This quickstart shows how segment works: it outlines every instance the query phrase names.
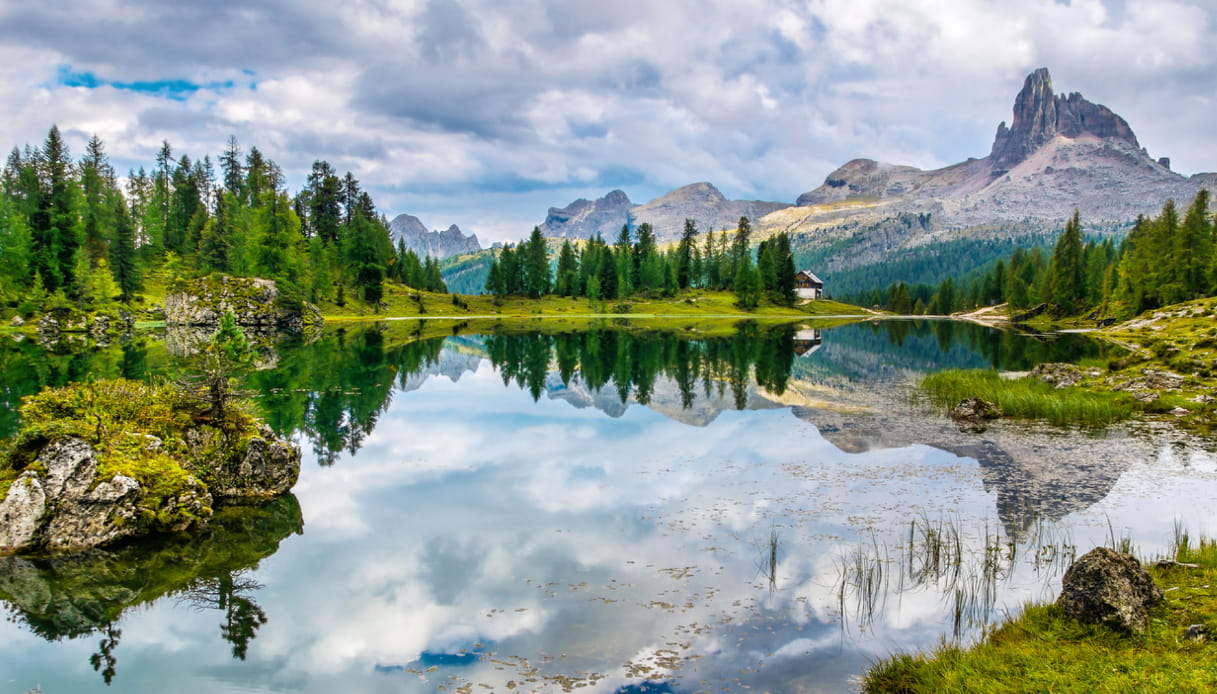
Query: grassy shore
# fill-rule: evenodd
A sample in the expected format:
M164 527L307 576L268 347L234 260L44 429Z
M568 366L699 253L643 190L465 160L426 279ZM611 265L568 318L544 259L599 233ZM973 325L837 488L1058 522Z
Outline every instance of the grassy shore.
M440 294L415 290L399 285L388 285L380 310L359 302L346 302L342 307L329 301L318 306L327 321L362 320L389 318L461 319L465 318L602 317L646 318L659 317L745 317L870 316L875 314L858 307L829 300L802 302L790 307L764 302L753 312L736 307L734 293L688 290L673 298L593 301L583 298L548 296L538 299L511 297L498 301L487 295Z
M1057 389L1052 385L1030 376L1014 379L1007 379L992 371L957 370L933 374L921 380L921 388L935 405L948 409L966 398L977 397L997 405L1003 416L1025 419L1044 420L1056 426L1078 424L1086 426L1103 426L1127 419L1144 410L1143 406L1126 393L1091 391L1078 388Z
M966 397L979 397L999 405L1005 416L1046 420L1056 424L1102 425L1133 416L1148 416L1169 419L1190 430L1211 435L1217 428L1217 297L1161 308L1115 326L1088 330L1090 336L1119 346L1127 351L1102 363L1062 366L1074 372L1067 385L1033 384L1031 379L1002 380L995 373L988 376L967 372L943 372L923 381L925 391L937 405L949 407ZM1069 324L1057 324L1045 329L1067 329Z
M990 631L973 647L945 643L931 653L899 654L878 662L865 676L862 689L868 694L991 694L1023 692L1053 692L1059 694L1146 692L1211 692L1217 690L1217 644L1207 639L1191 640L1185 636L1190 626L1202 624L1210 640L1217 637L1217 545L1207 540L1193 545L1182 537L1173 559L1184 565L1150 566L1150 574L1166 594L1163 603L1151 609L1149 629L1143 636L1126 635L1102 626L1084 625L1062 615L1054 605L1029 605L1020 614Z

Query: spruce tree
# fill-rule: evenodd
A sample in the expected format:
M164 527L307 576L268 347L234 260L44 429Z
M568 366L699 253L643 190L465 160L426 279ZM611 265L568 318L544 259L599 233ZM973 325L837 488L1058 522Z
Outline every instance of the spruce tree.
M134 240L135 230L123 197L119 195L114 197L114 210L113 217L115 221L114 238L110 248L110 269L119 290L119 301L129 302L140 287L140 279Z

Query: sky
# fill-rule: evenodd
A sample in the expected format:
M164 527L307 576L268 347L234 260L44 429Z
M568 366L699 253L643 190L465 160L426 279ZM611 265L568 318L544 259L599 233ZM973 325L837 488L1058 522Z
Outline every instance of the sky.
M294 193L318 158L355 175L385 214L412 213L433 229L455 223L486 241L519 239L545 218L547 208L621 189L639 204L687 183L711 181L730 198L791 201L856 156L932 168L988 154L998 122L1011 119L1012 102L1029 71L1048 66L1057 92L1078 92L1124 116L1153 157L1167 156L1182 174L1217 170L1217 142L1211 126L1217 87L1217 3L1212 0L736 0L512 0L341 0L319 4L285 0L59 0L47 3L0 0L0 147L38 145L56 123L77 157L91 134L101 137L118 172L152 164L162 140L193 159L218 156L230 135L280 164Z

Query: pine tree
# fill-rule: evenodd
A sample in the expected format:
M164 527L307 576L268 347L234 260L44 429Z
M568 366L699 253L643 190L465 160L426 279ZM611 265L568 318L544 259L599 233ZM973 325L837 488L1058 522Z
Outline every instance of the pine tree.
M110 258L110 268L119 291L119 301L129 302L140 287L140 280L134 240L135 230L123 197L119 195L114 197L114 210L113 217L115 221L114 238L109 250Z
M1171 303L1203 297L1210 288L1208 273L1208 268L1213 252L1213 227L1209 217L1209 190L1201 188L1187 211L1175 237L1173 253L1176 267L1175 282L1178 288L1169 299Z
M38 158L38 174L39 186L36 215L30 222L34 251L35 270L41 274L48 290L53 291L60 288L74 289L76 252L79 245L74 189L71 173L70 156L56 126L52 126Z
M1084 256L1079 213L1075 210L1074 214L1067 224L1064 231L1055 245L1049 268L1049 283L1050 301L1055 307L1059 315L1072 315L1082 309L1085 296Z
M579 272L578 262L573 248L569 240L564 240L559 252L557 264L554 294L561 296L573 296L577 294L577 287Z
M740 257L733 283L733 288L737 298L737 304L745 310L752 311L759 305L762 290L760 274L752 262L750 255L746 254Z
M524 274L524 290L527 295L533 298L538 298L549 293L551 286L551 278L550 267L546 243L538 227L534 227L529 239L526 244L522 244L522 267Z
M695 266L697 226L693 219L686 218L677 251L676 265L678 287L683 290L690 287L698 280Z

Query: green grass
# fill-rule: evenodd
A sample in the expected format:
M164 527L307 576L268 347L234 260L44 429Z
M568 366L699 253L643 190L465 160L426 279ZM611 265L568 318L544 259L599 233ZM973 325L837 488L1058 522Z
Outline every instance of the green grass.
M1138 403L1125 393L1105 392L1094 392L1077 388L1058 388L1033 378L1003 379L996 372L976 370L953 370L930 375L921 382L921 388L935 405L944 408L952 408L962 399L976 397L996 404L1003 416L1023 419L1044 420L1056 426L1074 425L1103 426L1130 418L1138 411Z
M896 654L875 664L865 676L862 689L868 694L992 694L1022 692L1075 693L1079 694L1139 692L1211 692L1217 690L1217 645L1212 641L1189 641L1183 636L1191 624L1206 624L1210 640L1217 634L1217 543L1204 540L1193 546L1184 538L1175 554L1175 561L1198 565L1196 569L1180 566L1150 568L1151 575L1165 593L1165 602L1151 609L1149 629L1141 636L1125 635L1103 626L1081 624L1062 615L1054 605L1029 605L1017 616L989 632L979 644L969 647L945 643L930 653Z
M713 316L765 317L776 316L794 317L847 315L852 316L868 316L872 314L858 307L829 300L820 300L788 307L765 302L754 312L744 311L735 305L735 297L733 293L689 290L673 298L593 301L583 298L548 296L537 299L509 297L497 302L489 295L453 295L418 291L399 285L389 284L386 289L383 305L379 311L359 301L349 300L342 307L328 301L318 305L327 321L395 317L413 317L430 318L574 316L584 317L607 316L641 317L670 316L682 317Z

